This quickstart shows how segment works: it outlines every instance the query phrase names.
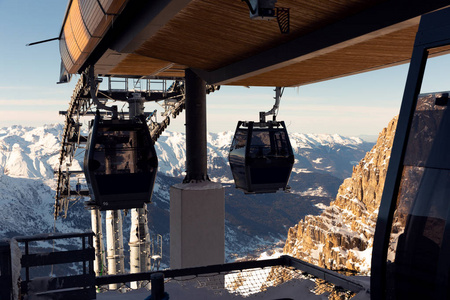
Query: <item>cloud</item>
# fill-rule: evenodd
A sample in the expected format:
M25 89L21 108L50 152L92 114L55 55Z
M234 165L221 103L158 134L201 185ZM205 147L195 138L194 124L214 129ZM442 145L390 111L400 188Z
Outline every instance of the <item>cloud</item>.
M0 86L0 90L16 90L31 89L31 87L27 86L22 87L16 86Z
M53 106L61 108L66 106L67 108L68 106L68 101L53 99L11 99L4 99L0 98L0 106L6 106L10 107L17 106L26 106L30 107L41 106Z
M59 123L64 122L64 117L59 115L57 111L41 111L37 112L32 110L0 110L0 121L1 126L19 125L28 126L40 126L44 124Z

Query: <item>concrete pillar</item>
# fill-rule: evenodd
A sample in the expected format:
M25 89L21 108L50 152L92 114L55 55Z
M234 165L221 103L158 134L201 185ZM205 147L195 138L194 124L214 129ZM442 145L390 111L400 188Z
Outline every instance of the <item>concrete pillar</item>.
M189 69L185 71L186 105L186 177L182 184L177 184L171 187L170 194L170 264L172 269L224 263L225 252L224 229L225 206L224 202L224 189L221 184L210 182L207 173L207 146L206 113L206 83Z
M224 263L225 254L224 227L225 212L224 189L221 184L208 181L199 183L177 184L171 187L170 194L170 267L173 269L193 267Z

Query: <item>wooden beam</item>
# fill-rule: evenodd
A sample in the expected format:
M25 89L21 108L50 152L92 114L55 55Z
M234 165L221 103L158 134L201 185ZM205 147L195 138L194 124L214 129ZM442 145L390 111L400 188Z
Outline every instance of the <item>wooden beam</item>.
M193 70L209 84L226 84L285 67L298 62L325 54L387 34L418 24L421 15L448 6L448 1L438 0L423 1L419 0L390 0L323 28L243 60L209 72L204 70L196 69Z

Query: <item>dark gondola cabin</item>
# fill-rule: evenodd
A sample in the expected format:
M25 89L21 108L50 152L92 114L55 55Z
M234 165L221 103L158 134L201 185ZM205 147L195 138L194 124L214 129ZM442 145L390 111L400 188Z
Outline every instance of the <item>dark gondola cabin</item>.
M86 204L97 207L101 210L108 210L138 208L142 208L144 204L150 202L158 166L156 152L146 123L137 118L130 120L104 120L97 115L91 128L84 161L84 171L92 199Z
M229 161L231 169L235 182L236 188L243 190L246 193L269 193L286 189L294 162L294 156L285 125L283 121L255 122L245 122L239 121L237 127L231 146L229 156Z

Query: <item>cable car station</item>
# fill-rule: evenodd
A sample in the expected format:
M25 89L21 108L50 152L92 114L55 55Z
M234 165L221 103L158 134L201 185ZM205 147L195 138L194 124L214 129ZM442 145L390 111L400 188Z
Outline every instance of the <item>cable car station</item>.
M450 299L450 241L449 144L445 134L450 128L447 106L448 94L438 91L424 101L419 95L427 58L447 53L450 49L450 4L445 0L295 1L234 0L220 1L198 0L163 0L143 1L121 0L69 0L59 38L61 61L60 83L68 82L77 73L79 78L67 110L55 201L55 218L65 214L73 197L90 195L86 205L91 210L94 235L92 243L96 249L102 247L100 211L107 210L108 254L108 276L96 276L95 286L129 281L139 288L139 281L152 278L155 299L163 299L157 278L150 269L147 206L150 202L158 166L154 143L162 132L179 113L186 112L186 177L170 188L170 270L159 272L167 278L210 273L225 270L262 267L262 262L225 264L225 198L222 183L210 181L207 172L207 122L207 94L218 90L220 85L275 87L275 106L266 113L263 106L255 109L256 120L242 120L238 122L229 153L229 162L236 188L248 193L271 193L289 190L288 181L295 160L285 123L276 119L283 88L304 85L406 63L410 66L375 233L370 286L362 286L351 278L287 257L263 263L294 267L354 291L370 294L370 299ZM130 258L131 274L124 274L120 209L131 209L133 234L139 233L139 239L129 242L136 251ZM78 147L86 147L84 170L88 190L73 189L73 172L69 167ZM148 82L147 87L140 90L101 90L101 80ZM149 101L162 101L165 108L162 122L152 121L153 112L145 112L144 104ZM81 134L80 117L95 114L87 137ZM166 82L163 90L155 91L149 87L153 81ZM121 101L129 104L128 112L119 112L116 104ZM404 214L403 224L393 224L394 215ZM98 269L103 258L97 255L92 272Z

